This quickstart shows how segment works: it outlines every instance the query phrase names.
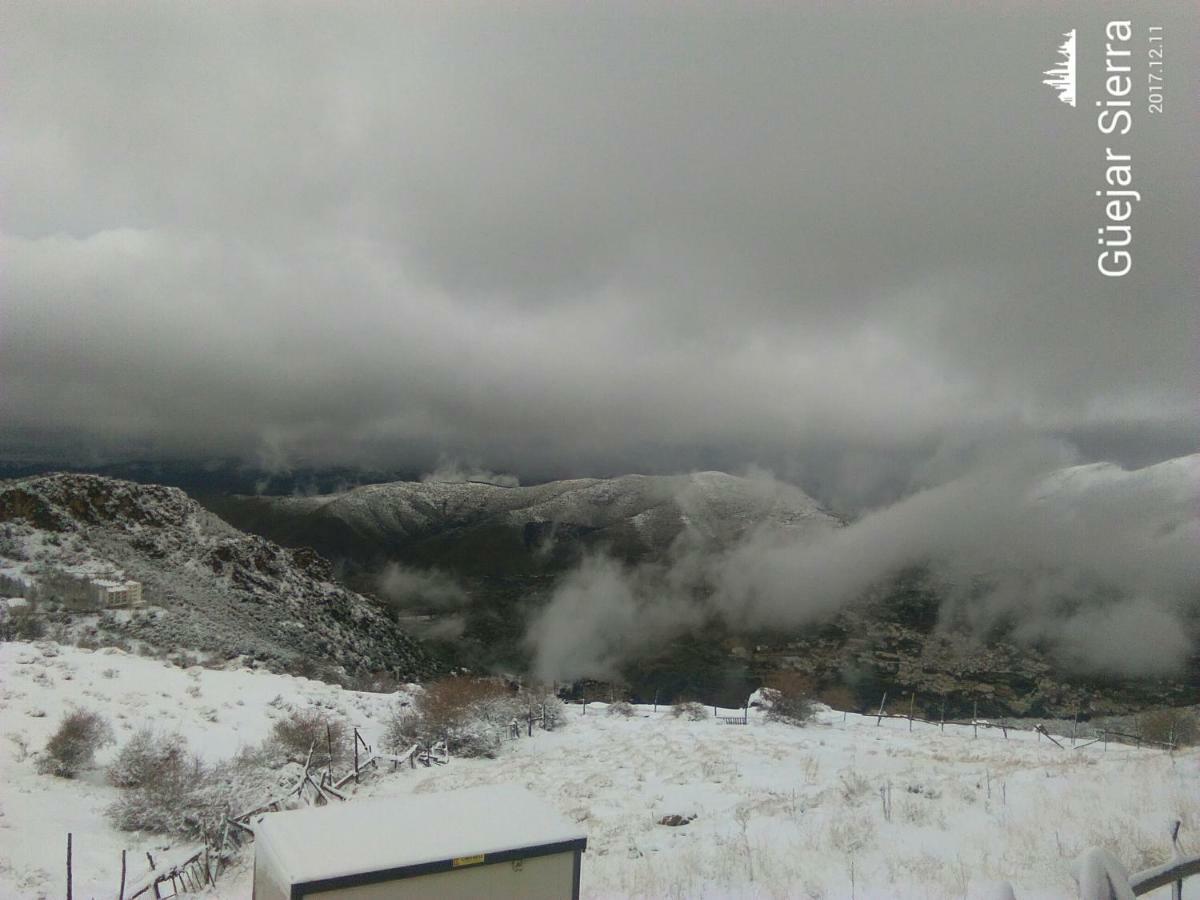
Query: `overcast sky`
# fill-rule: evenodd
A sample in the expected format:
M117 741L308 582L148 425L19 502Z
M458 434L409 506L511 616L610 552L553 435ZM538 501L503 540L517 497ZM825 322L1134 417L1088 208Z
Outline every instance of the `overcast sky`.
M1190 3L1011 4L619 3L364 4L88 3L4 3L0 248L0 451L10 454L239 456L267 466L332 463L418 469L451 457L528 478L763 464L854 505L922 477L973 445L1032 434L1067 436L1088 457L1144 463L1194 450L1198 383L1196 105L1196 22ZM1135 157L1134 272L1104 279L1094 267L1106 144ZM1135 111L1132 135L1107 138L1096 131L1104 21L1134 17ZM1079 33L1078 108L1070 109L1040 82L1066 29ZM1146 26L1165 25L1168 75L1164 116L1145 113Z

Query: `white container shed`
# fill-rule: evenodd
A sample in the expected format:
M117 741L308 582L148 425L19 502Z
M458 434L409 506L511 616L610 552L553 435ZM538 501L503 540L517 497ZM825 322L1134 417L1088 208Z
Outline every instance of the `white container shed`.
M255 827L254 900L296 900L315 896L323 900L395 900L414 898L529 898L533 900L564 900L579 897L581 855L586 846L586 834L524 788L512 785L473 788L438 794L410 794L267 814Z

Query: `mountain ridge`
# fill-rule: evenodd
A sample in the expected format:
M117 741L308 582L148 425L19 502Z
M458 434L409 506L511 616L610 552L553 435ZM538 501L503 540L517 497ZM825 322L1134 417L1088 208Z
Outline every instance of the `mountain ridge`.
M345 559L365 569L396 561L419 565L445 565L469 575L539 574L557 571L576 561L582 553L604 550L633 563L666 551L683 532L720 544L733 542L751 528L764 526L797 531L838 527L842 522L797 487L765 478L744 478L717 471L666 476L626 475L613 478L568 479L529 486L506 486L477 482L395 482L362 486L340 493L309 497L256 497L237 495L210 501L210 509L242 529L263 534L284 544L307 543L333 559Z
M37 600L63 607L56 620L65 627L79 625L79 583L113 575L142 583L147 611L100 611L97 622L84 627L107 632L104 637L143 643L158 651L186 648L219 658L248 657L275 668L331 667L345 674L387 670L414 679L435 669L425 650L373 602L333 580L333 565L310 548L284 548L260 536L244 534L199 505L178 488L138 484L95 475L56 473L0 482L0 572L10 587L24 585Z

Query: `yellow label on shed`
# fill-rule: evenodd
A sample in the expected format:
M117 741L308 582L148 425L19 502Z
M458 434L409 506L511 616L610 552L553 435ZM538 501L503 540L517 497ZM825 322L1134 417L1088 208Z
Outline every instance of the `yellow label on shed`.
M482 864L485 858L485 854L476 854L476 855L454 858L452 861L452 867L456 868L461 867Z

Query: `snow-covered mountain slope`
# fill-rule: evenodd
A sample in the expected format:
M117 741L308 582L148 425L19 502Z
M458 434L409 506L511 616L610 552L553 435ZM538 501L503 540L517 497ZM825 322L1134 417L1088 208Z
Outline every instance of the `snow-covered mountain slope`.
M1128 470L1114 464L1104 462L1068 467L1052 473L1041 480L1034 490L1034 499L1066 502L1081 498L1154 504L1156 508L1167 510L1180 509L1194 515L1200 495L1200 453L1168 460L1138 469Z
M0 571L9 586L25 581L40 605L54 607L76 588L72 580L100 577L128 578L142 583L146 608L80 616L77 610L58 613L59 624L103 630L109 638L139 641L159 650L186 649L226 658L249 657L276 668L302 666L338 668L348 672L389 670L412 678L429 672L429 663L421 647L372 602L334 582L330 563L311 550L282 548L260 537L245 535L199 506L178 489L131 483L93 475L57 474L0 482Z
M544 798L588 833L580 893L586 898L936 898L983 897L986 882L1011 880L1020 900L1054 900L1078 895L1070 875L1071 861L1088 846L1105 847L1135 871L1169 860L1171 822L1183 820L1179 846L1184 853L1200 852L1200 750L1169 753L1109 743L1062 749L1031 733L933 726L824 711L805 729L767 721L753 708L746 727L675 718L667 708L635 707L633 716L607 715L604 703L568 707L566 727L504 743L496 759L452 760L444 768L386 771L347 788L355 799L395 797L487 784L519 784ZM73 832L75 896L115 896L122 848L129 850L131 884L144 874L146 849L161 859L180 849L171 838L114 830L105 810L120 795L97 770L70 781L35 773L34 759L66 709L79 706L108 718L117 737L96 759L106 765L140 725L151 723L162 733L179 732L208 763L259 743L292 710L316 711L360 725L368 742L377 744L399 695L356 693L305 679L247 670L182 669L108 648L94 652L42 643L0 643L0 713L8 739L0 743L0 897L63 897L66 832ZM231 869L206 896L243 899L251 894L250 850L240 868ZM668 815L696 818L677 828L658 823ZM1190 880L1184 897L1200 897L1200 886Z
M214 509L237 526L291 546L307 544L334 558L347 558L369 566L388 559L444 566L465 574L500 575L552 571L577 559L580 551L602 549L627 559L638 560L662 554L681 536L728 546L753 528L768 527L796 532L837 527L841 522L796 487L765 478L744 478L717 471L671 476L630 475L609 479L576 479L523 487L507 487L475 482L401 482L364 486L340 494L303 498L235 497L214 501Z

